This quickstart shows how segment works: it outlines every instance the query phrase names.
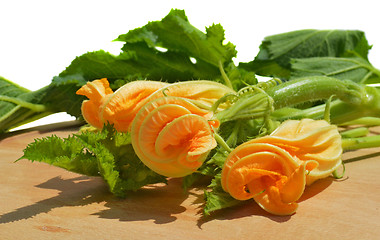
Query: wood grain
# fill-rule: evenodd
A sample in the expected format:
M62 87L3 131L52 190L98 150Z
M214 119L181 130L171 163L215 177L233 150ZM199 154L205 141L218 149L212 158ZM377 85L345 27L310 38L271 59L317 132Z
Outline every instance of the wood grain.
M348 152L344 154L344 160L351 160L346 165L346 177L340 181L330 178L321 180L308 187L299 202L299 208L295 215L284 217L271 215L260 209L254 202L250 201L243 205L219 212L208 218L202 218L201 211L203 200L202 189L193 188L187 193L182 192L180 179L171 179L167 185L158 185L146 187L136 192L130 193L126 199L118 199L108 193L106 186L100 178L82 176L45 164L23 160L15 162L22 154L22 150L35 138L54 134L64 137L77 130L61 124L35 128L6 135L0 142L0 240L23 239L200 239L364 239L378 239L380 235L380 153L378 148ZM380 132L380 128L373 131Z

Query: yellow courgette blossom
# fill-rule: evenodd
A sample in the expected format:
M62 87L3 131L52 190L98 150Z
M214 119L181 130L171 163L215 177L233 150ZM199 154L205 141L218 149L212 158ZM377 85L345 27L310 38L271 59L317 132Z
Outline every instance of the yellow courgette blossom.
M252 197L264 210L277 215L289 215L295 212L298 207L297 201L301 196L304 191L305 185L308 185L321 178L327 177L341 165L342 146L341 141L341 137L336 126L331 125L323 120L304 119L300 121L292 120L284 121L271 135L251 140L244 143L236 148L229 154L222 171L222 188L233 197L239 200L246 200Z

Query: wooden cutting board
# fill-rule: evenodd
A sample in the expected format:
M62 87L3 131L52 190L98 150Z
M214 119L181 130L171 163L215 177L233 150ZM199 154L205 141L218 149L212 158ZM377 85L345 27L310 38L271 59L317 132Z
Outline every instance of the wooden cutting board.
M41 163L32 163L26 160L15 162L22 155L22 151L33 139L54 134L64 137L78 130L63 124L35 128L6 135L0 142L0 240L27 239L180 239L285 239L380 239L380 152L378 148L348 152L344 154L344 160L351 160L346 165L346 177L340 180L329 178L321 180L308 187L299 202L298 210L295 215L283 217L271 215L262 210L251 200L246 204L219 212L209 218L202 218L201 211L203 200L202 189L192 189L187 193L182 192L180 179L171 179L167 185L150 186L129 194L128 199L118 199L108 193L106 186L100 178L91 178L68 172L62 169ZM380 128L372 130L380 135Z

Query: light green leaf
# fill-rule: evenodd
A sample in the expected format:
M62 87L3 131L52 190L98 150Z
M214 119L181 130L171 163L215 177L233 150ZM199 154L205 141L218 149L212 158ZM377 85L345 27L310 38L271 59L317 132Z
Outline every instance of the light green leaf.
M291 59L291 63L292 71L291 75L291 79L300 77L315 76L315 75L333 77L344 80L349 80L360 83L375 82L380 82L380 71L376 69L366 60L362 58L358 57L346 57L342 58L332 57L316 57L314 58Z
M117 133L112 126L105 126L101 132L83 132L64 138L53 136L40 139L36 139L33 143L29 144L24 151L24 155L19 159L27 159L31 161L35 161L44 162L67 170L73 172L90 176L101 176L107 184L111 193L119 197L125 197L128 191L134 191L146 185L161 182L166 182L166 177L157 174L148 168L139 160L132 147L129 134L121 133Z
M205 191L204 194L205 200L206 202L203 211L206 216L211 214L212 212L226 208L238 205L244 202L235 199L228 193L223 190L221 184L221 174L217 174L214 178L209 186L210 188L211 186L211 191Z
M38 139L28 145L24 150L24 154L19 160L23 159L27 159L33 162L34 161L42 162L68 170L74 172L90 176L99 176L98 169L96 161L96 157L90 152L86 149L82 141L75 137L70 137L63 139L54 135L49 137Z
M269 36L264 39L260 47L260 50L254 61L247 63L242 63L238 66L254 72L260 75L269 76L274 76L287 79L290 75L290 60L294 58L330 57L341 57L350 56L354 54L366 60L370 47L362 31L348 30L316 30L310 29L308 30L300 30Z

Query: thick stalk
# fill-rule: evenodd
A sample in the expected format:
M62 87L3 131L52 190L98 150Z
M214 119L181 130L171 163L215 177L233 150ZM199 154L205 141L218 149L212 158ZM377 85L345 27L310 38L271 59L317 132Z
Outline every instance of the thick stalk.
M268 95L272 97L274 101L274 105L275 109L279 109L283 107L287 107L298 104L318 100L327 99L334 96L346 102L354 104L359 104L362 102L362 98L364 94L363 87L351 81L344 81L334 78L319 76L302 78L283 83L267 90Z
M380 93L376 88L368 87L347 81L342 81L334 78L324 77L311 77L313 78L302 79L286 82L268 90L267 93L273 98L275 110L285 107L316 100L327 99L332 96L339 98L339 100L332 101L330 107L330 117L331 123L336 124L347 122L358 118L370 116L373 117L380 117ZM277 119L282 120L290 118L295 119L305 118L320 119L324 118L326 104L317 106L295 112L296 113L284 114Z

